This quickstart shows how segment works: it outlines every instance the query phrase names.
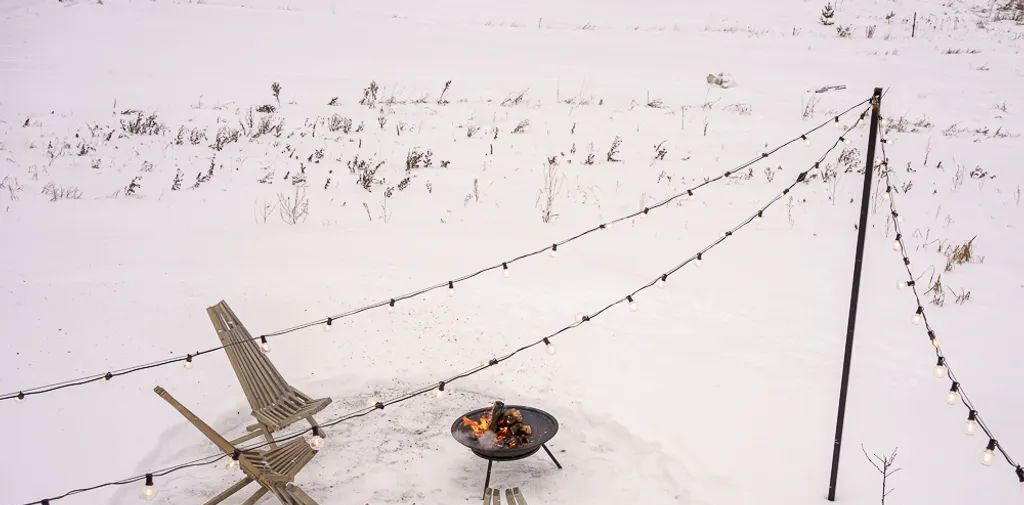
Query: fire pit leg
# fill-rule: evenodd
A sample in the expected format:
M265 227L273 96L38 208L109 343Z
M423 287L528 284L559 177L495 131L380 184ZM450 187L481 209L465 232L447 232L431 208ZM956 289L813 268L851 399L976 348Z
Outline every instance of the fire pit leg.
M486 497L486 493L489 487L489 485L491 474L491 470L493 462L492 460L488 460L488 464L487 469L484 490L484 497Z
M542 444L541 446L548 455L559 469L562 469L562 466L554 456L552 452L547 448L546 444Z

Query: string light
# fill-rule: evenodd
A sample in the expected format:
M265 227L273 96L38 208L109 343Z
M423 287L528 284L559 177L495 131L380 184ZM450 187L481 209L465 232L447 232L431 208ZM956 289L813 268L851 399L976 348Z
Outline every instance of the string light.
M324 443L324 439L318 426L312 426L312 436L309 440L309 447L315 451L318 451L322 448Z
M806 135L802 135L801 138L803 141L805 145L811 145L811 141L809 137Z
M840 140L843 143L849 145L851 142L848 138L844 137L840 137L839 141Z
M913 286L917 283L912 279L908 280L903 280L899 281L898 286L900 289L911 286Z
M883 200L888 201L890 198L891 187L887 186L883 194L882 195Z
M261 335L260 338L260 347L261 351L265 353L270 353L271 349L265 335Z
M154 485L153 478L153 474L145 474L145 483L142 495L145 500L150 501L154 499L157 495L157 491Z
M899 232L897 234L894 241L893 240L892 248L894 251L898 251L900 249L902 236Z
M839 119L839 116L835 116L834 120L834 124L836 128L842 128L842 124L841 126Z
M185 361L184 365L183 365L185 369L189 370L193 368L192 354L188 354Z
M325 333L326 332L330 332L332 328L333 318L331 317L327 317L325 322L325 326L323 328Z
M23 392L19 392L15 398L15 402L18 403L23 403L25 399L25 395Z
M946 399L947 404L951 405L955 405L960 399L959 389L960 385L959 382L954 381L951 386Z
M447 293L449 297L453 297L455 294L455 290L453 281L449 281L448 284L448 288Z
M935 349L939 349L941 347L941 343L932 330L928 330L928 336L931 344Z
M438 386L433 385L407 392L384 402L371 399L370 405L343 415L322 424L323 427L331 427L349 420L365 416L376 410L382 410L385 406L399 403L429 393ZM462 372L447 379L449 383L472 375L510 359L520 353L537 345L550 343L550 338L570 330L579 325L574 323L564 327L537 341L521 346L506 354ZM223 458L223 454L208 456L161 470L157 473L162 476L187 468L211 464ZM302 436L311 430L303 430L248 447L243 450L252 450L287 441ZM654 285L650 283L641 286L625 298L620 298L595 312L587 318L597 317L617 304L630 301L633 295ZM64 494L59 498L107 486L120 485L139 480L134 478L71 491ZM682 268L692 261L695 257L690 257L666 272L663 276L667 276ZM702 252L695 255L698 260L705 252L721 244L721 240L710 243ZM733 231L741 229L751 223L754 215L739 223ZM803 179L799 178L782 191L783 196ZM838 143L828 148L820 158L819 162L828 156L835 148ZM776 198L769 201L764 209L774 204L780 199ZM359 310L365 310L382 305L378 303ZM543 252L546 248L530 254L535 255ZM396 299L391 299L389 306L393 306ZM271 333L263 336L275 336L280 333ZM496 266L481 271L481 273L498 267ZM432 287L421 291L425 292L437 288ZM416 295L405 295L405 299ZM805 176L807 172L802 172L801 177Z
M440 381L437 388L435 395L436 398L441 398L445 396L446 395L445 390L445 383L444 381Z
M100 380L101 383L105 383L110 381L113 377L113 375L109 372L107 372Z
M549 355L553 355L556 353L556 349L554 345L550 340L549 338L545 337L543 340L543 342Z
M386 304L380 301L363 307L352 308L345 312L331 316L332 320L350 317L376 307L385 306L386 311L393 309L394 301L415 297L442 287L446 284L442 283L418 289L394 298ZM771 155L823 128L827 127L829 122L846 115L870 101L870 97L848 108L837 115L790 139L774 147L763 154ZM67 388L78 387L96 381L96 374L92 374L78 378L61 381L53 384L20 390L32 394L43 394ZM119 376L187 360L187 356L183 355L158 360L154 362L133 365L113 372ZM711 178L679 193L670 196L648 207L648 211L668 205L673 201L684 198L693 199L695 190L724 179L720 178ZM298 324L292 327L265 333L267 337L279 336L324 323L325 319ZM750 159L729 171L734 174L746 169L765 158L763 156ZM502 268L500 263L459 277L460 280L472 278L491 270ZM234 342L192 353L193 358L199 357L241 342ZM510 262L523 260L544 253L546 248L518 256ZM594 228L566 239L562 244L579 239L589 234ZM16 398L16 392L0 394L0 401ZM609 224L627 219L636 213L613 220ZM255 341L256 337L251 337L247 340ZM782 194L787 194L788 188Z
M1019 465L1016 468L1016 473L1020 483L1021 490L1024 491L1024 467L1023 467Z
M760 223L763 219L763 211L758 211L758 212L755 217L754 220L755 223Z
M634 312L638 311L639 306L638 305L631 295L630 295L626 297L629 309Z
M549 256L553 258L557 257L558 253L557 246L558 248L558 244L553 244L549 249Z
M945 357L939 356L935 367L933 373L935 377L940 379L947 376L947 370L945 364Z
M974 410L970 410L967 420L964 425L964 434L971 436L975 435L976 430L977 426L977 412Z
M659 288L664 288L666 284L667 278L667 274L664 274L656 281L655 286Z
M396 300L392 298L386 306L386 311L389 313L393 313L395 309Z
M695 263L698 267L702 265L703 261L702 252L698 252L695 259Z
M511 272L508 266L507 262L503 262L502 265L502 273L503 277L508 278L511 276Z
M981 462L984 466L991 466L995 456L995 450L997 446L997 441L990 438L989 442L984 451L982 455Z

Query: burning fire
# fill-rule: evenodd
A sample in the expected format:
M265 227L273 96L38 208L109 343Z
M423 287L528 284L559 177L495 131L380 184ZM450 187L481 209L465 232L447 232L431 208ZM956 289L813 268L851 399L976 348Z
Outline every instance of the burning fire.
M533 428L524 423L523 415L518 409L510 408L505 408L503 403L497 401L490 412L486 412L475 421L465 416L462 417L462 426L472 433L479 445L497 448L514 448L522 444L528 443Z

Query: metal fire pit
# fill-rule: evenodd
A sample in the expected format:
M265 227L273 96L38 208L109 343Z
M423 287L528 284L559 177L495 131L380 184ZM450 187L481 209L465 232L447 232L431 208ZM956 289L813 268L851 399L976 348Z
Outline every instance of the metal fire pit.
M512 461L528 457L543 449L559 469L563 468L545 444L557 433L559 426L557 420L550 414L542 410L530 407L518 405L505 405L506 408L514 408L521 412L524 418L523 422L533 428L528 443L513 448L499 447L481 447L469 428L463 426L462 417L466 417L476 422L486 413L491 412L491 407L477 409L457 418L452 425L451 430L452 436L460 443L469 448L478 456L488 460L488 465L484 488L485 493L489 485L492 465L494 461Z

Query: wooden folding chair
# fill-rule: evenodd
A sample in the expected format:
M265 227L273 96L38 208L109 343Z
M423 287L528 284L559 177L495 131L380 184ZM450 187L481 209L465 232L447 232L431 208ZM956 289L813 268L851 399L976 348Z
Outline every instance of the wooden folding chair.
M300 437L274 448L267 450L254 450L242 452L238 457L239 466L246 477L206 502L205 505L214 505L223 501L252 482L257 482L262 487L242 504L253 505L267 493L271 493L285 505L317 505L317 503L298 487L291 484L299 471L313 458L316 452ZM175 399L161 387L157 386L154 391L177 410L200 431L226 454L234 456L236 447Z
M251 408L258 423L247 427L248 434L232 441L233 445L262 435L274 446L272 433L303 419L307 420L311 426L318 426L313 416L332 402L330 398L313 399L288 384L274 366L224 300L206 310L207 311Z

